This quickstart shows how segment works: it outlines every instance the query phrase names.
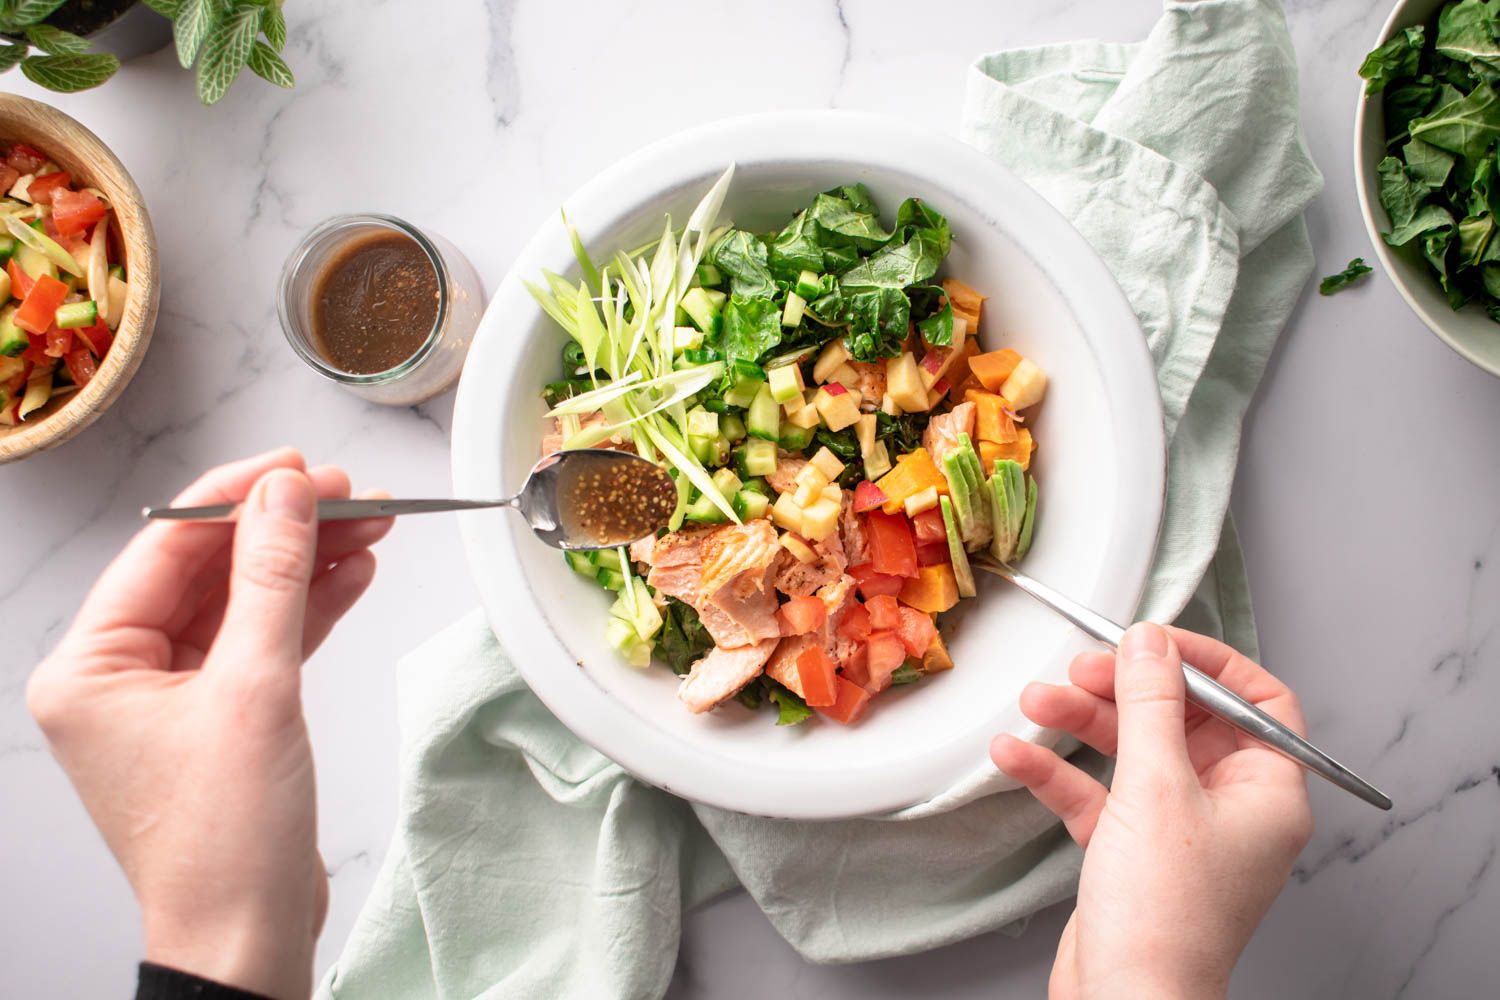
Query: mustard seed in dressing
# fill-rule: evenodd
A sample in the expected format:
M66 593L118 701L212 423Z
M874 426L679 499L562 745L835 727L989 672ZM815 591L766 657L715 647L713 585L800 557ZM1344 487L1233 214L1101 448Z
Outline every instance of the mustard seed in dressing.
M558 483L558 504L562 528L570 536L600 546L627 544L651 534L668 523L677 505L677 487L665 470L647 461L613 461L602 459L598 461L570 463Z

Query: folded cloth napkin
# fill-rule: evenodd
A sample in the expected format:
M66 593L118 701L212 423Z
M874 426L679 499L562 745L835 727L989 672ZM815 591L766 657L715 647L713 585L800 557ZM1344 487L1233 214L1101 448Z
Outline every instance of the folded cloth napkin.
M672 975L683 910L740 883L788 941L813 961L854 961L917 951L1010 925L1074 891L1080 856L1046 811L984 766L951 793L892 817L814 824L762 819L688 803L640 783L572 736L529 692L476 611L410 655L400 666L401 818L376 885L320 995L343 997L639 998L662 995ZM1301 214L1322 183L1299 137L1296 68L1283 17L1274 0L1205 0L1168 5L1147 40L1134 46L1079 43L999 53L981 59L970 73L962 124L963 138L1021 175L1072 220L1110 266L1141 319L1156 361L1170 440L1169 488L1162 543L1140 615L1220 635L1252 654L1255 643L1247 586L1227 508L1243 414L1279 332L1312 270L1312 256ZM1103 774L1103 760L1081 752L1083 764Z

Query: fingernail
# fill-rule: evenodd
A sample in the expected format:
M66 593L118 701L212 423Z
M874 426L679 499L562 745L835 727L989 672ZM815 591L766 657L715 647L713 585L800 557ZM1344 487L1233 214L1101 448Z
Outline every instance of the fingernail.
M1168 651L1168 635L1159 625L1148 622L1140 622L1130 627L1123 638L1120 648L1121 655L1128 660L1155 659L1165 656Z
M315 499L310 482L305 475L287 470L269 473L262 490L262 509L268 513L301 523L310 522L313 518Z

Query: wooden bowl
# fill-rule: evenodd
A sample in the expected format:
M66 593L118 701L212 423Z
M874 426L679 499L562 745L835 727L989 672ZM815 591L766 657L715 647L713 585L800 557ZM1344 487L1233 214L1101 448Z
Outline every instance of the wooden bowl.
M114 238L122 249L129 289L124 313L110 348L93 377L82 389L51 401L16 427L0 427L0 464L15 461L67 441L92 423L116 400L141 363L152 334L159 301L159 275L154 232L139 189L117 157L97 136L71 117L43 103L0 92L0 142L23 141L48 155L79 181L102 191L113 209Z

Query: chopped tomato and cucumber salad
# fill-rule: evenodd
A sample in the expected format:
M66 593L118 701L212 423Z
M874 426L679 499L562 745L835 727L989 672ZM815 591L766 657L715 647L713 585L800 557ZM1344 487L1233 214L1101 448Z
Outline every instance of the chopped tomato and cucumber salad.
M953 668L937 619L977 591L969 554L983 551L1006 563L1026 555L1034 531L1038 484L1028 475L1036 440L1028 423L1048 384L1040 366L1009 348L985 351L978 340L985 296L955 277L937 277L953 240L946 218L915 197L902 202L887 228L869 192L858 183L824 191L777 232L758 234L716 221L734 171L731 166L679 228L668 218L656 243L597 262L568 225L580 269L576 280L548 272L529 290L570 337L562 351L564 376L542 390L552 424L541 451L597 446L633 451L668 468L678 486L678 506L667 529L627 548L565 555L574 570L617 594L604 627L610 644L632 666L662 660L681 677L678 698L695 714L734 700L751 707L775 706L779 725L820 716L850 725L884 692Z
M111 206L101 191L81 184L39 150L22 143L0 144L0 329L0 426L17 426L53 398L80 389L92 379L109 350L124 312L129 282L110 231Z

